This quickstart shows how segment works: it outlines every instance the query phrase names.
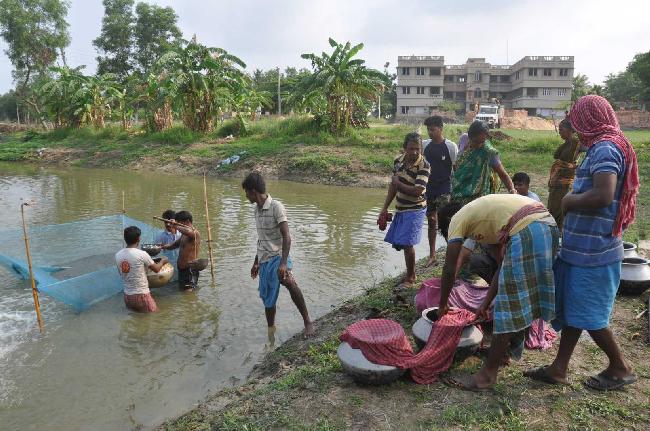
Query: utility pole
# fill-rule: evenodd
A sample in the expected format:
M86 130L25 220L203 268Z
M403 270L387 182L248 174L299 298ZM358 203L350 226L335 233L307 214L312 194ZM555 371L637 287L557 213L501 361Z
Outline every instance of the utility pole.
M378 97L378 119L381 119L381 93Z
M281 101L281 92L280 94L281 88L281 80L280 69L279 67L277 68L278 72L277 92L278 106L278 116L282 116Z

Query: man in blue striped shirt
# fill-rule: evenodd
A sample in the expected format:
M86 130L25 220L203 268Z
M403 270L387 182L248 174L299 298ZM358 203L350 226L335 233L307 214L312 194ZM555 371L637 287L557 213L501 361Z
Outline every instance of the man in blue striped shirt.
M624 357L608 324L620 281L621 262L623 258L622 229L632 222L638 181L635 155L631 145L622 134L612 108L606 100L598 96L585 96L578 101L571 112L570 119L581 140L588 148L585 158L577 170L572 192L563 197L561 206L564 216L562 247L554 266L556 293L556 318L552 325L562 332L558 353L553 364L524 372L528 377L548 383L568 383L567 374L570 359L583 330L587 330L594 341L609 359L608 368L584 381L586 386L598 390L614 390L635 382L637 378Z

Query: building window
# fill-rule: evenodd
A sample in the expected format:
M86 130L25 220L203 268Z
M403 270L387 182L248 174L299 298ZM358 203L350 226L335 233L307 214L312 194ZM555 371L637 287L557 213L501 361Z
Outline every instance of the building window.
M466 82L466 77L464 76L458 76L458 82Z
M496 83L498 82L498 78L500 78L496 75L490 75L490 83Z
M474 91L474 98L476 99L480 99L481 97L481 89L477 87Z
M509 82L510 82L510 76L508 75L501 75L500 78L500 82L504 83Z
M425 87L418 87L420 86L416 87L416 91L418 95L423 94L425 94Z
M402 67L402 75L410 75L410 71L408 67Z
M544 68L543 71L543 76L547 77L551 77L552 75L552 69L550 68Z
M401 113L404 114L408 114L409 110L409 107L407 106L402 106L401 109Z
M410 94L410 87L404 86L402 88L402 94Z
M440 87L430 87L430 95L432 96L441 94L440 93Z
M566 90L568 89L564 88L559 88L558 91L558 96L566 96L567 92Z
M520 71L517 71L515 74L515 80L519 80L520 78Z
M551 94L551 89L549 88L543 88L542 91L542 95L545 96L550 96Z
M533 98L538 96L538 89L536 88L527 88L526 91L526 96L529 97Z
M481 80L481 73L480 71L476 71L475 74L474 78L475 82L480 82Z
M458 100L465 100L465 96L464 92L458 92L456 93L455 94L455 99Z
M531 76L537 76L537 69L535 68L529 68L528 71L528 75Z
M454 92L444 92L444 99L449 100L453 99L454 97Z
M425 75L425 68L423 67L417 67L416 70L416 75Z
M559 76L563 77L567 77L568 75L568 68L562 68L560 69L559 70Z
M437 76L441 75L441 69L439 68L430 68L430 75L433 76Z
M444 82L454 82L454 77L455 79L454 75L445 75L444 78Z

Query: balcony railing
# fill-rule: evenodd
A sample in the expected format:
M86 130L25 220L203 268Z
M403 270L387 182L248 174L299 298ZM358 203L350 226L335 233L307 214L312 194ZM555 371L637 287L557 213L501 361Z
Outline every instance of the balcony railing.
M427 61L444 61L444 56L416 56L412 55L414 56L398 56L398 61L401 60L408 60Z

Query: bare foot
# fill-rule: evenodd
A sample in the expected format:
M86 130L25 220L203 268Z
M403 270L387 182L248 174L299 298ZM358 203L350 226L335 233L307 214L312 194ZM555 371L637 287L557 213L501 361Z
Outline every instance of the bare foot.
M309 321L311 322L305 324L305 328L303 332L305 338L309 338L315 335L315 328L313 322Z
M438 265L438 262L436 257L434 256L430 256L425 266L426 267L434 267Z
M495 383L483 379L480 375L480 373L477 373L473 375L463 375L447 379L443 382L450 386L457 387L461 389L476 392L483 392L491 390Z

